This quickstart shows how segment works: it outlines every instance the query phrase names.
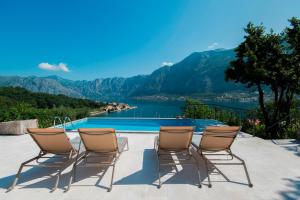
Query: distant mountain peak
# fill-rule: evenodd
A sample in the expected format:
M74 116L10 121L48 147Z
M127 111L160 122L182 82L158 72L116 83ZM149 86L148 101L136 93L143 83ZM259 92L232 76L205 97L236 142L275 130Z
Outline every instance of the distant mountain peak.
M45 78L56 79L61 79L62 77L55 75L48 75L50 76L46 76Z
M74 97L81 97L100 100L109 100L119 98L126 98L136 96L141 96L161 94L172 95L185 95L187 96L195 94L228 92L241 89L241 85L225 82L224 75L224 71L235 56L233 49L215 49L210 51L196 52L192 53L181 61L171 66L167 65L159 68L148 75L139 75L127 78L118 77L108 78L100 78L93 80L68 80L56 75L41 77L32 76L28 77L12 76L8 77L0 76L0 86L19 86L35 92L43 92L55 94L63 94Z
M43 77L49 79L62 81L66 80L67 81L72 81L68 79L66 79L57 75L51 75L49 76Z
M232 49L218 48L215 49L211 51L215 51L220 52L221 51L232 50Z

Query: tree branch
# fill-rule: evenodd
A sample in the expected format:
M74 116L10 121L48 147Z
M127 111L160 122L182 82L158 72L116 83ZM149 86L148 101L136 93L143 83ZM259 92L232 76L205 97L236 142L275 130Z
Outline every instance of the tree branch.
M261 87L261 84L260 83L256 83L258 89L259 95L259 102L261 109L262 110L265 122L266 128L268 128L270 124L269 119L269 117L265 107L264 100L264 93Z

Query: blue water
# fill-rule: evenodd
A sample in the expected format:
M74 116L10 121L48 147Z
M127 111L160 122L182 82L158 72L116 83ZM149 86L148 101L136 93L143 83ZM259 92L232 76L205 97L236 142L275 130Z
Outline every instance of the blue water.
M92 117L74 122L72 126L71 124L67 125L66 129L71 130L75 130L79 128L113 128L117 131L130 131L135 132L159 131L160 126L194 126L196 131L197 132L201 132L206 126L213 125L218 125L223 123L215 120L205 119L174 119L178 116L183 116L184 101L158 101L136 100L127 100L125 101L119 101L122 102L127 103L132 106L137 106L137 109L135 109L124 111L109 113L96 117ZM231 101L230 106L234 106ZM245 107L249 105L247 104L242 106ZM223 104L227 105L228 101ZM241 105L237 105L237 107L241 107ZM216 103L214 102L207 102L210 103Z
M120 102L128 103L129 105L138 107L135 109L129 110L103 114L98 116L101 117L101 116L105 117L128 117L135 118L139 117L148 118L175 118L178 116L183 116L184 107L185 105L185 101L161 101L139 100L130 100L126 99L128 100L120 100ZM206 100L205 103L218 105L223 106L227 106L247 109L255 107L256 106L252 103L228 102L219 102L211 100Z
M110 113L107 113L103 115L99 115L100 118L102 116L107 117L131 117L135 118L139 117L148 118L176 118L176 116L182 116L183 114L183 109L185 102L183 101L155 101L135 100L126 100L128 101L123 101L121 102L127 103L131 106L135 106L138 108L129 110Z
M195 126L195 132L201 132L206 126L213 125L218 125L223 124L215 120L211 120L197 119L198 120L190 119L158 119L148 118L140 119L142 118L137 119L133 118L106 118L92 117L86 119L77 121L72 124L68 124L66 127L67 130L75 130L79 128L113 128L117 131L128 131L132 132L139 131L145 131L145 132L149 131L153 132L154 131L159 131L160 126Z

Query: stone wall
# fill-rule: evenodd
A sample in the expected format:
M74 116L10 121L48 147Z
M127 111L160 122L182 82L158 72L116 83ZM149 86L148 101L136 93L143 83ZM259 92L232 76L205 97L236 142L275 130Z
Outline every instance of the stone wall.
M27 128L34 128L38 127L38 120L36 119L31 119L29 120L21 120L17 121L1 122L0 125L0 136L1 134L10 135L21 135L26 133Z

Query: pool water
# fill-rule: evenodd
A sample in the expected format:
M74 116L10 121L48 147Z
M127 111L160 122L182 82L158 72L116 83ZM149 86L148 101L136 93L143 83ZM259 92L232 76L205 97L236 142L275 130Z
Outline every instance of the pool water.
M186 119L164 118L112 118L94 117L90 117L70 123L66 124L66 130L75 130L79 128L113 128L119 132L156 132L160 130L160 126L195 126L195 132L201 132L206 126L217 125L221 125L222 123L218 121L214 120L204 119Z

